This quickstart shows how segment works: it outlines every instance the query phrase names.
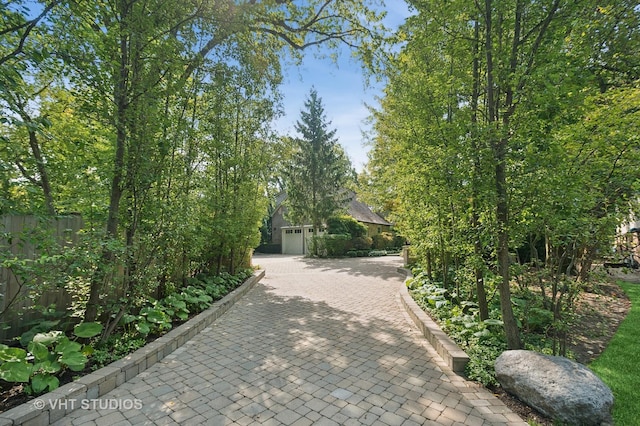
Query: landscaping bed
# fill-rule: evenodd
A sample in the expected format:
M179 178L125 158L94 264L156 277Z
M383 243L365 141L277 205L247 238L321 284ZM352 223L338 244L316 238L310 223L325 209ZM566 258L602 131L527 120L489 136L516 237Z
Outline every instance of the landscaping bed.
M570 344L570 349L576 361L586 365L596 359L604 350L609 342L615 334L620 324L627 314L630 308L630 303L628 298L617 284L602 282L593 292L584 292L578 303L578 313L580 320L575 324L570 332L572 336ZM545 417L498 386L494 386L489 389L513 411L519 415L525 420L545 426L554 426L553 420Z
M443 307L445 298L439 296L437 288L430 289L428 294L422 293L416 288L412 288L410 283L410 292L422 309L441 325L469 355L471 359L466 370L471 379L481 382L508 406L513 411L532 424L550 426L554 424L552 420L545 417L517 399L503 391L491 377L494 358L507 348L499 340L500 328L499 323L489 319L488 324L470 324L473 316L468 316L471 310L460 308L457 312L457 318L443 316L436 306ZM571 322L568 330L567 349L568 356L583 364L588 364L599 356L605 349L630 309L629 299L615 282L615 277L611 275L603 277L580 293L575 302L575 316ZM529 343L528 349L549 353L549 346L536 348L531 342L544 342L547 337L543 332L538 336L526 336ZM469 341L483 342L485 347L479 348L469 345ZM626 273L626 278L640 282L640 274L630 276ZM459 326L466 321L466 327Z
M216 285L209 288L210 300L203 304L204 298L200 300L202 309L190 309L187 316L175 317L171 318L169 323L162 321L162 328L154 327L147 332L132 334L132 331L141 328L132 325L127 329L126 324L119 328L105 344L94 343L95 348L92 356L82 370L65 369L56 375L60 388L72 382L83 381L85 377L96 377L95 383L102 383L108 375L113 375L113 383L125 381L170 353L225 312L237 299L262 277L262 274L252 274L247 271L238 275L226 277L224 282L216 281ZM0 380L0 414L38 397L41 393L26 392L30 383L19 383ZM87 384L82 386L88 388L92 381L87 379ZM56 394L62 392L56 388L52 389Z

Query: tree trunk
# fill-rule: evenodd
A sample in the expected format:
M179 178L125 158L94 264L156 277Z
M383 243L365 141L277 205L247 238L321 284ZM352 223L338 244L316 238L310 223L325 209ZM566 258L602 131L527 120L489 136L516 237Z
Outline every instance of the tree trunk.
M113 251L109 246L109 241L117 240L118 235L120 202L123 194L124 161L127 136L126 125L126 117L128 104L127 93L127 86L129 74L128 45L128 38L124 16L128 15L127 10L122 11L123 18L120 22L119 67L114 88L114 98L116 105L116 116L115 120L116 134L116 147L114 161L114 169L110 193L110 199L106 229L106 242L97 269L92 278L84 320L86 322L94 322L97 318L97 309L100 304L100 295L107 275L107 271L114 259Z
M505 159L506 141L503 139L497 144L495 180L497 197L496 210L496 215L498 230L498 256L499 272L502 278L499 287L501 309L507 343L509 349L520 349L522 345L516 320L514 314L511 300L510 281L510 272L508 220L509 210L507 199Z
M496 216L498 230L497 235L497 252L499 271L502 278L499 287L501 309L508 349L520 349L522 345L511 301L509 262L509 238L508 225L509 209L507 197L506 166L506 155L508 139L499 134L497 95L494 79L492 22L493 10L492 0L485 0L486 37L485 46L487 65L486 73L487 87L488 122L490 127L495 166Z
M40 184L42 188L45 200L45 204L49 215L54 217L56 214L49 177L46 169L44 160L42 156L36 134L34 130L29 130L29 141L32 152L36 161L37 170L40 177Z
M33 157L35 161L39 179L36 179L29 175L27 171L18 162L18 166L25 177L33 183L41 187L45 201L45 206L48 214L53 217L56 213L49 177L45 161L40 146L35 128L28 126L29 144ZM23 104L21 102L17 105L18 113L24 122L30 124L34 122L30 115L26 111Z
M431 249L427 249L426 254L427 270L427 274L429 281L433 281L433 268L432 251Z
M489 311L484 282L483 269L479 266L480 262L483 257L483 249L479 224L478 208L477 204L479 179L481 175L480 152L477 130L479 97L480 97L480 69L479 46L480 39L479 22L475 21L474 32L475 41L473 45L473 88L471 104L472 114L471 118L472 122L471 138L472 150L474 154L473 163L472 194L471 206L472 210L471 227L475 238L474 251L478 264L475 268L475 277L476 289L480 320L484 320L489 318Z

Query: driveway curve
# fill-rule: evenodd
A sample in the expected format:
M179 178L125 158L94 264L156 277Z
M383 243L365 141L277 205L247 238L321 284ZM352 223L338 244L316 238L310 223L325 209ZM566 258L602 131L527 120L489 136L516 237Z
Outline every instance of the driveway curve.
M77 409L56 423L62 425L324 425L527 425L489 392L453 373L416 329L400 305L397 293L404 279L397 271L402 259L396 256L329 260L279 255L256 255L252 262L266 270L266 276L223 316L170 355L101 398L112 403Z

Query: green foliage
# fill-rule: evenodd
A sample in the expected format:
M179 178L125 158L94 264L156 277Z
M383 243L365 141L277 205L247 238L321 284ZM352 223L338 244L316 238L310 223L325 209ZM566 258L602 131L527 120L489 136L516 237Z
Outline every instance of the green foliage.
M172 329L174 321L185 321L193 314L197 314L209 308L214 301L219 299L235 288L251 276L252 271L247 269L241 271L234 275L227 273L212 276L203 274L189 280L189 285L180 290L172 292L160 300L146 300L138 310L138 314L128 313L123 315L121 321L125 336L140 336L144 337L163 334Z
M360 257L370 255L369 251L374 245L373 238L367 236L367 227L350 216L343 215L341 216L332 216L327 222L327 234L319 236L314 239L317 255L323 257L339 257L343 256L354 257ZM390 233L382 237L387 241L392 241L393 238ZM373 255L383 255L383 250L379 250Z
M201 288L190 286L185 288L181 294L181 295L186 303L187 308L195 311L200 312L204 310L210 306L213 300L213 298L208 294L206 288Z
M167 295L161 302L163 311L167 313L168 316L172 318L176 318L180 320L186 320L188 317L190 312L187 306L187 301L182 293L179 294L175 293Z
M384 250L384 249L401 247L402 243L398 244L398 239L393 233L387 232L383 232L383 233L372 235L372 247L376 249Z
M161 334L171 329L172 327L172 319L166 311L166 307L157 301L153 301L150 306L145 306L141 308L138 315L126 314L122 317L122 324L128 328L133 327L133 329L143 336ZM173 309L169 308L170 312Z
M352 238L347 234L326 234L315 236L311 239L312 251L321 257L339 257L344 256L347 252L348 245Z
M617 224L630 216L640 185L638 138L639 91L637 83L640 72L639 62L622 59L640 52L640 13L633 2L619 2L614 5L525 2L487 2L487 12L465 2L444 3L432 0L411 3L416 9L397 36L405 43L389 61L388 82L379 110L373 112L375 132L367 170L361 175L361 190L369 202L390 213L398 230L411 242L412 253L446 288L461 285L468 291L470 286L456 277L459 270L479 276L498 270L505 328L509 330L510 348L521 344L510 297L512 252L528 243L544 242L545 248L533 261L547 269L545 282L556 296L563 295L563 307L540 306L523 325L535 329L553 329L559 343L569 315L573 291L562 276L577 275L579 281L585 281L595 257L610 250ZM549 314L557 312L549 325Z
M371 248L373 242L371 237L365 236L361 236L353 238L352 237L351 243L354 249L359 250L367 250Z
M584 289L585 284L563 273L557 274L552 272L558 268L540 269L533 267L522 266L513 268L515 277L519 285L514 291L514 296L512 300L515 315L522 331L524 344L542 348L554 355L571 356L568 350L569 332L570 327L578 320L575 313L575 301ZM538 337L544 336L545 340Z
M338 216L333 216L327 219L327 232L330 234L346 234L353 238L366 236L367 232L367 227L352 217L347 215L342 215Z
M431 282L424 273L419 273L407 281L407 285L416 301L425 309L429 309L429 307L440 308L449 304L449 302L446 297L448 291L442 287L440 283Z
M56 389L59 385L59 375L66 370L76 371L83 371L88 361L88 356L93 353L93 348L89 345L84 345L68 338L63 332L55 330L44 333L37 333L33 335L26 345L27 350L0 345L0 378L9 382L29 383L24 390L29 394L38 394ZM102 330L102 325L98 323L81 323L74 327L75 339L96 337Z
M502 327L502 321L498 319L500 311L494 310L490 319L480 321L477 303L473 301L459 300L456 294L443 287L442 283L432 282L424 272L418 272L415 276L407 281L407 286L414 300L439 323L440 327L466 352L470 359L466 371L467 377L488 386L497 384L493 365L496 358L507 348Z
M497 385L493 364L495 360L507 347L499 303L494 300L490 301L489 319L481 320L477 300L465 289L471 287L460 282L454 287L447 288L440 282L430 279L427 272L416 267L414 277L407 280L407 286L413 298L466 353L470 358L466 373L468 377L489 386ZM571 293L556 293L555 305L550 305L551 300L533 292L531 288L527 287L514 290L513 304L520 328L523 332L523 341L526 349L553 355L574 356L566 347L566 341L571 338L568 331L576 317L570 313L573 309ZM549 297L554 285L547 281L546 286L541 291ZM491 278L486 276L489 289L494 288ZM557 306L559 315L555 315L551 306ZM472 282L472 276L462 278ZM520 272L519 279L523 280L524 274Z
M286 203L288 220L295 224L311 223L315 229L320 229L328 219L346 208L346 195L344 191L348 178L352 173L352 167L342 148L335 137L336 130L329 130L329 123L326 118L322 101L313 88L305 102L305 109L301 111L301 116L295 127L301 138L293 139L293 153L287 161L284 178L287 195ZM339 232L345 232L340 228Z
M98 323L80 323L74 327L74 331L73 334L80 338L90 338L95 336L99 334L102 330L102 325Z
M130 333L124 332L122 333L114 334L105 341L96 345L94 352L91 358L92 362L92 369L96 370L118 360L144 346L148 342L144 337L137 333Z
M465 373L469 379L479 382L486 386L497 386L498 384L495 375L495 360L499 357L501 353L507 349L506 343L501 339L494 337L471 343L467 346L464 349L469 357L469 361L466 367Z
M640 368L635 356L640 350L640 341L637 337L637 333L640 328L640 286L637 284L621 282L620 285L631 301L631 309L604 351L589 367L610 387L614 395L613 418L616 424L623 425L634 424L640 416L640 407L637 401L637 393L640 386Z
M253 274L253 270L245 269L234 275L223 273L219 275L212 275L202 274L188 280L189 285L181 291L177 290L158 301L148 301L139 311L139 315L125 314L121 321L121 329L96 346L92 359L94 364L92 368L97 369L121 358L145 345L149 336L161 334L172 328L174 321L185 321L190 316L208 308L212 302L221 298L237 287Z

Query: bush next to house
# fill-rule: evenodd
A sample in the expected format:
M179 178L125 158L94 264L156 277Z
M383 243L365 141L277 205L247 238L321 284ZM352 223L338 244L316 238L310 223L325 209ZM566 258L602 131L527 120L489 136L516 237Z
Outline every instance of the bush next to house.
M394 235L389 232L382 232L384 233L377 234L372 237L372 248L379 250L383 250L388 248L393 247L394 241Z
M351 239L350 235L346 234L327 234L323 235L320 235L313 237L311 242L316 249L312 250L312 252L316 252L321 257L338 257L345 256L349 247L349 243Z
M379 250L396 251L400 251L401 247L405 244L405 238L392 232L383 232L372 237L372 248Z
M344 234L348 235L352 238L367 236L367 227L350 216L344 215L331 217L327 221L327 234Z
M323 235L318 235L312 239L312 243L317 247L317 251L313 250L321 257L341 257L346 256L355 257L354 252L371 249L371 238L366 236L367 230L366 226L349 216L343 216L331 217L327 222L327 233Z
M354 249L361 251L365 251L371 249L372 245L372 238L367 236L361 236L353 238L352 238L351 242Z

